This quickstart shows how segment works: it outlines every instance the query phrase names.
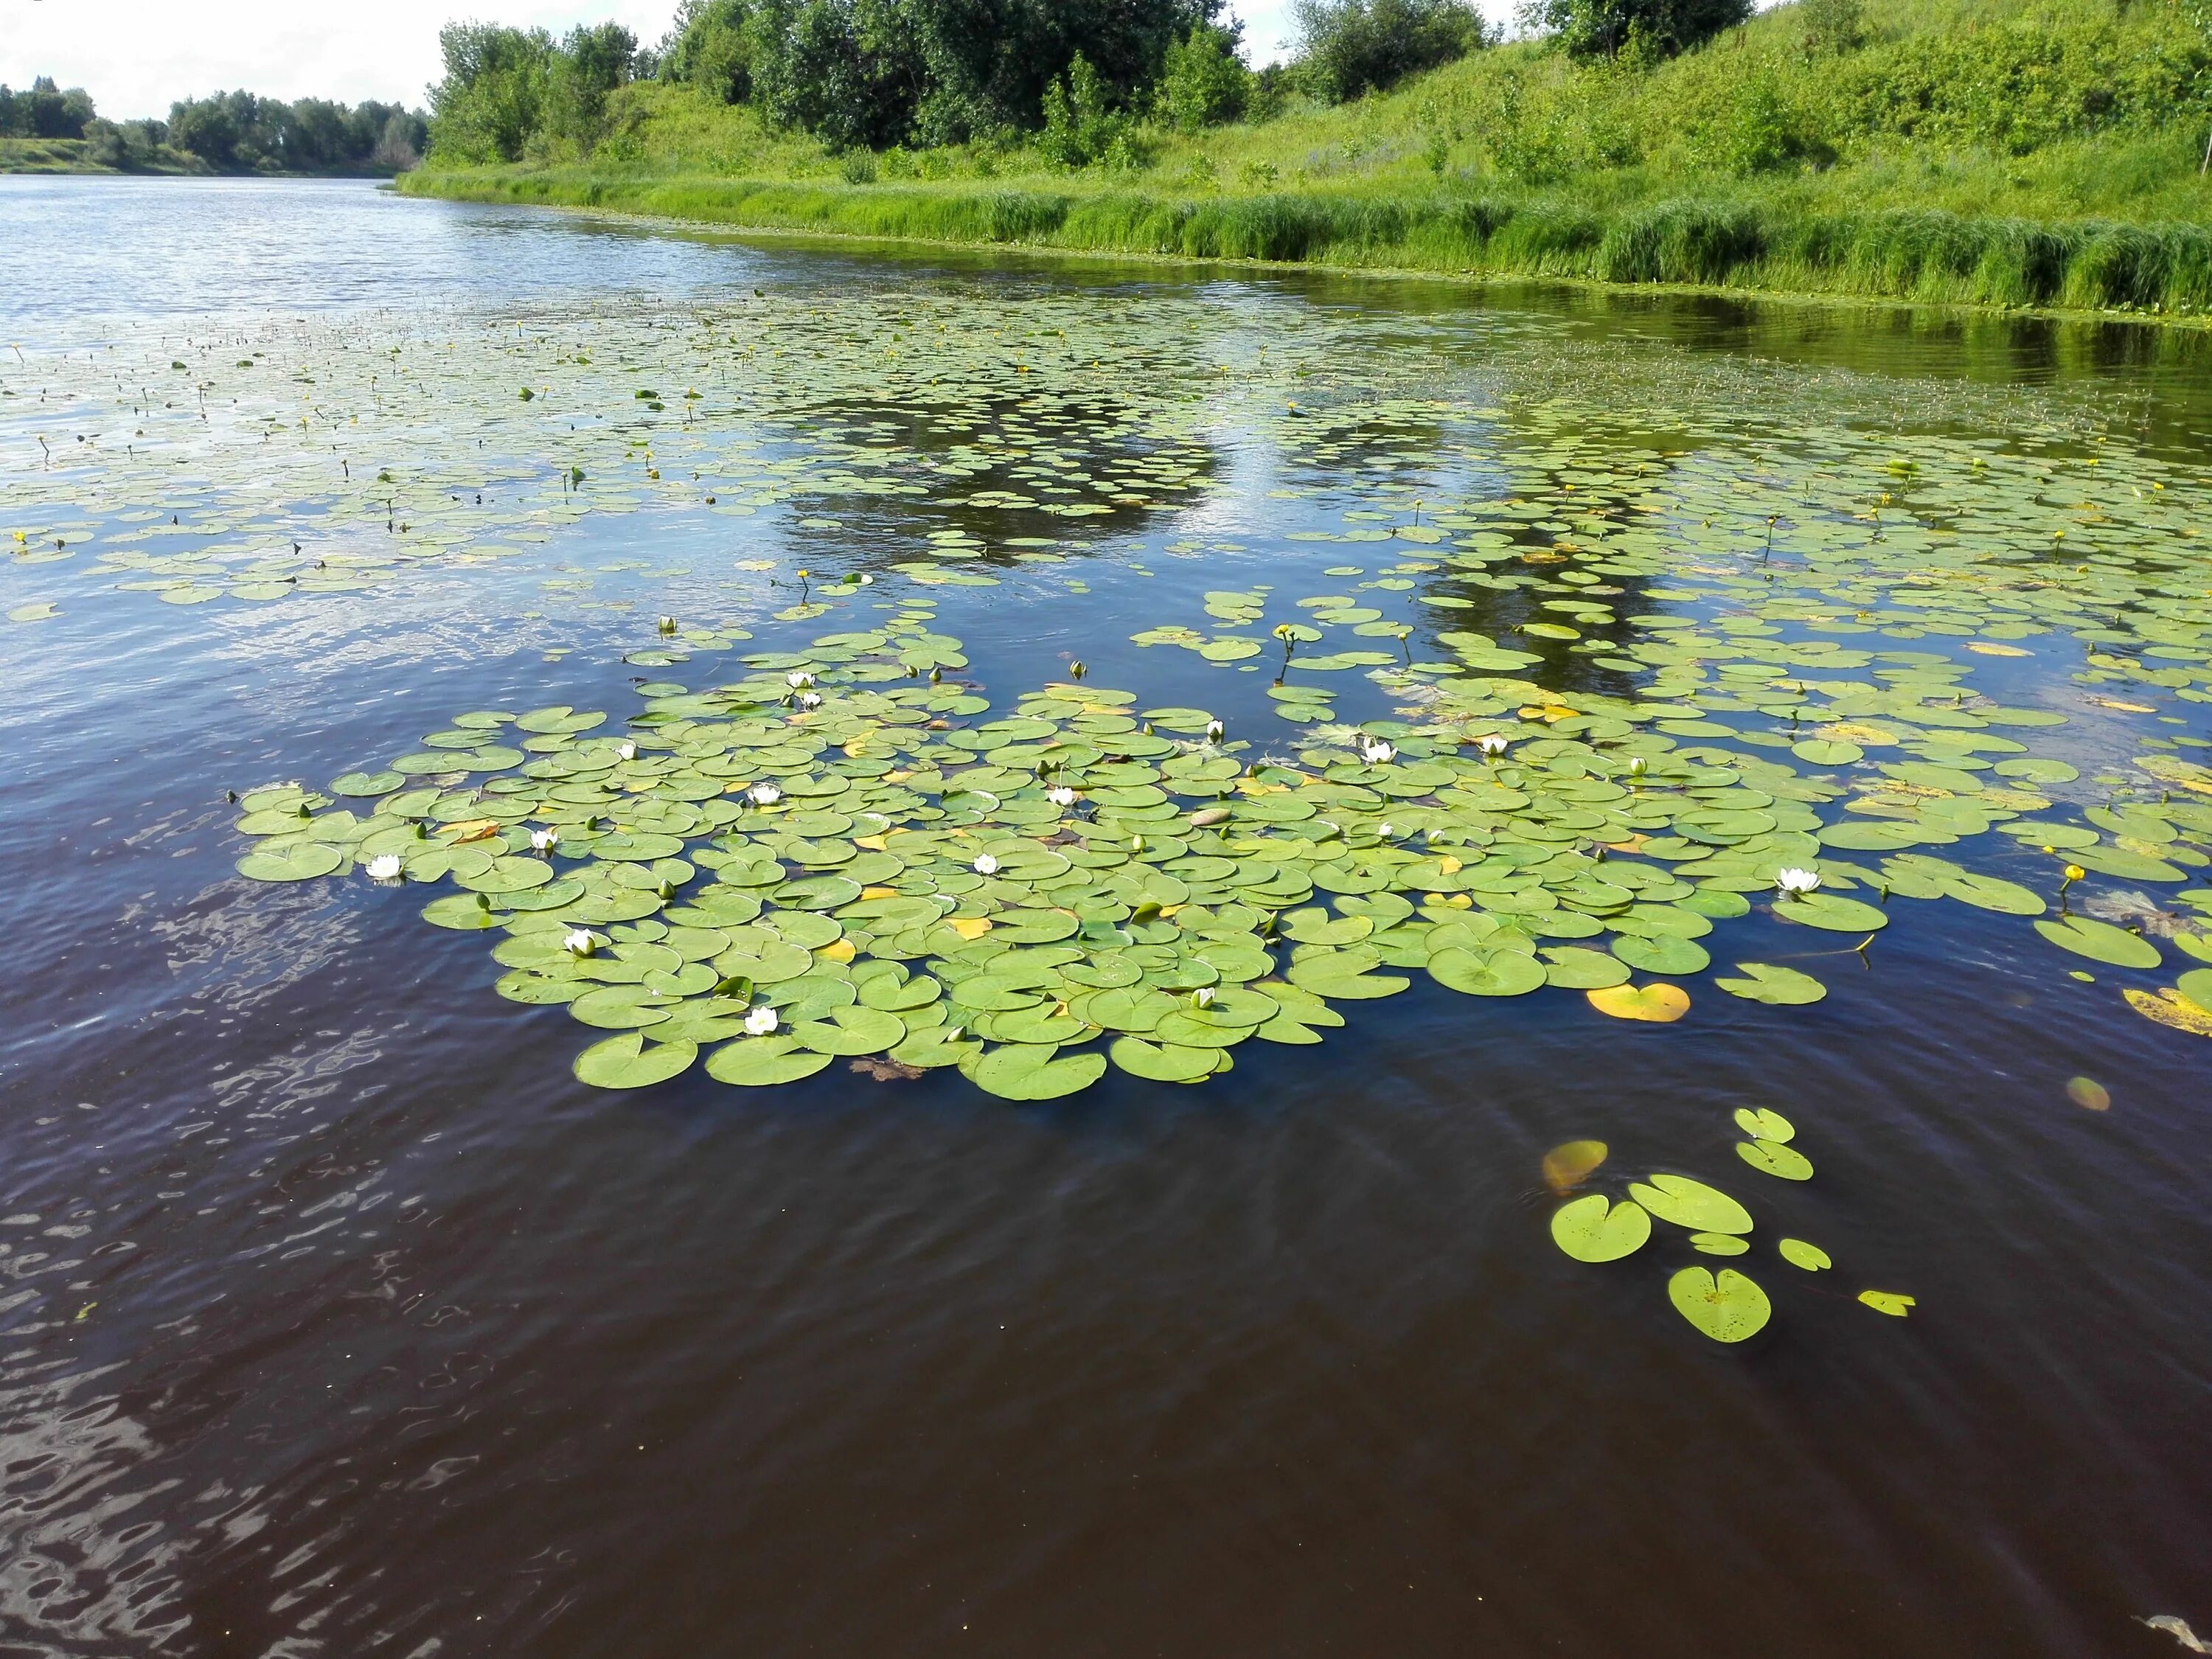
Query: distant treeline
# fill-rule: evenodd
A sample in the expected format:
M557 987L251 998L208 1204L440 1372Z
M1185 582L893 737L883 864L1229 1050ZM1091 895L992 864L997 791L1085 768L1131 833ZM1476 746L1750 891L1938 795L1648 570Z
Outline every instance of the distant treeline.
M0 84L0 137L86 140L92 161L123 170L150 167L178 153L222 173L284 172L290 173L403 171L417 165L428 140L428 118L400 106L369 100L353 106L310 97L289 103L240 90L174 103L167 118L113 122L98 117L92 96L82 88L59 89L50 77L40 76L22 93Z
M1080 166L1132 145L1135 126L1146 121L1183 131L1270 114L1294 95L1328 104L1356 98L1495 43L1473 0L1297 0L1298 52L1291 63L1254 72L1241 61L1239 28L1220 24L1222 0L684 0L671 32L652 48L615 23L572 30L567 36L481 23L454 23L441 33L446 77L432 92L431 157L448 166L586 157L610 136L623 109L617 90L635 79L690 85L716 103L751 105L774 126L804 131L841 150L1035 142L1064 165ZM1673 50L1747 14L1750 0L1538 0L1531 10L1559 22L1626 10L1663 15L1674 27L1638 35L1656 50Z

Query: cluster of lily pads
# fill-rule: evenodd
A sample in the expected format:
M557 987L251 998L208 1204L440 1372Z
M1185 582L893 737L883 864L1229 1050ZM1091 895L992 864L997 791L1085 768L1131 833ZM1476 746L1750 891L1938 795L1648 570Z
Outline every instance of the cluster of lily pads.
M583 1079L614 1087L662 1081L690 1066L732 1083L770 1084L878 1055L891 1067L958 1066L982 1088L1014 1100L1066 1095L1097 1080L1109 1065L1155 1081L1196 1082L1225 1071L1248 1039L1305 1044L1344 1022L1335 1006L1407 990L1415 969L1447 990L1511 998L1549 985L1619 1018L1667 1023L1688 1008L1716 924L1755 909L1860 949L1888 921L1891 896L1951 899L2038 922L2054 943L2124 966L2156 966L2142 937L2087 917L2045 918L2045 900L2021 885L1920 852L1893 852L1877 868L1838 855L1955 841L2051 804L2027 784L2048 763L1936 750L1936 757L1878 763L1855 796L1844 776L1864 751L1833 727L1808 721L1808 769L1669 731L1698 722L1672 702L1547 692L1531 681L1462 672L1425 680L1407 717L1353 726L1314 721L1279 702L1297 728L1290 743L1248 739L1202 708L1147 706L1135 694L1075 680L1045 686L995 717L987 698L945 676L968 665L963 642L936 629L930 599L885 601L877 624L741 659L750 672L699 691L661 682L641 688L646 705L620 734L602 714L567 709L476 710L379 770L341 778L327 795L295 785L246 797L243 831L260 839L240 869L259 880L337 875L357 866L374 879L453 883L427 918L441 927L503 932L501 994L519 1001L566 1005L579 1021L617 1033L583 1052ZM1875 712L1972 720L1978 735L2008 711L1967 712L1951 670L1911 659ZM1820 1000L1822 982L1787 963L1737 961L1712 982L1734 997L1790 1006ZM1807 690L1785 669L1743 677L1748 695L1774 696L1796 718ZM1936 736L1887 728L1877 740L1926 757ZM2068 840L2070 857L2096 834L2039 820L2033 833ZM1486 640L1454 640L1486 666L1505 653ZM2007 769L1985 786L1959 764Z
M1583 1263L1607 1263L1636 1254L1652 1238L1654 1219L1681 1231L1690 1249L1708 1256L1741 1257L1751 1251L1754 1218L1739 1200L1717 1188L1680 1174L1659 1173L1628 1184L1622 1198L1594 1192L1568 1200L1552 1212L1552 1237L1563 1253ZM1669 1302L1692 1326L1716 1341L1733 1344L1753 1337L1770 1322L1773 1306L1765 1291L1745 1272L1689 1265L1674 1271L1667 1285ZM1733 1117L1744 1139L1735 1145L1737 1154L1752 1170L1790 1182L1811 1180L1814 1164L1796 1145L1796 1127L1780 1113L1767 1108L1742 1108ZM1601 1141L1567 1142L1546 1156L1543 1173L1554 1191L1563 1194L1578 1188L1606 1160L1609 1149ZM1811 1242L1787 1236L1778 1240L1775 1252L1790 1266L1808 1273L1823 1273L1834 1266L1827 1252ZM1877 1312L1904 1318L1917 1303L1910 1294L1870 1289L1859 1291L1856 1300Z

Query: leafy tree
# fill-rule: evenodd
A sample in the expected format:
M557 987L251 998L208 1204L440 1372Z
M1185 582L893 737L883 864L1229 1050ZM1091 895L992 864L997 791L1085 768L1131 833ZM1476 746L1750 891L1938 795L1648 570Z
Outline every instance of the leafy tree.
M1050 163L1073 169L1103 161L1120 145L1126 150L1132 119L1111 107L1104 83L1085 58L1079 52L1071 62L1066 78L1051 82L1042 97L1043 127L1037 146Z
M691 84L725 104L744 102L751 94L753 44L748 30L748 0L686 0L657 54L657 72L661 79Z
M745 24L756 98L772 118L815 132L836 145L945 144L1040 123L1047 86L1066 76L1076 55L1083 56L1109 101L1127 107L1156 80L1170 46L1213 17L1221 0L752 0Z
M1206 26L1194 28L1167 48L1155 100L1156 110L1165 124L1187 133L1237 118L1244 113L1251 95L1253 76L1237 56L1238 35L1234 30Z
M92 97L81 88L62 91L51 76L37 76L29 89L13 93L0 84L0 137L76 139L85 137L87 124L97 118Z
M554 43L546 31L473 22L450 24L439 35L446 76L432 90L431 144L440 157L467 164L519 160L530 139L541 131L545 118Z
M548 61L547 125L552 134L587 152L605 133L608 98L615 88L629 80L638 46L634 33L619 24L609 22L592 27L574 27Z
M1372 90L1384 90L1405 76L1456 59L1488 44L1481 14L1465 0L1297 0L1294 10L1299 35L1298 77L1313 94L1331 101L1345 101Z
M1744 22L1753 11L1753 0L1528 0L1521 14L1527 23L1555 33L1571 54L1585 57L1669 57L1694 47L1721 31Z

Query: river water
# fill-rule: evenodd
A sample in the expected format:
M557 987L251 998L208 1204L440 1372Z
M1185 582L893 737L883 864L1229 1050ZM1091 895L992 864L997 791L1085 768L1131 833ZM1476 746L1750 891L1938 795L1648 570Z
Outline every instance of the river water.
M866 570L895 599L933 538L975 537L994 584L922 584L973 684L1012 699L1070 671L1262 734L1267 676L1130 635L1197 622L1202 591L1326 592L1411 559L1378 608L1471 593L1446 619L1409 610L1411 662L1475 605L1501 640L1520 602L1418 567L1436 541L1310 538L1559 481L1617 494L1604 452L1723 494L1961 445L2044 468L2049 501L2119 570L2133 502L2212 501L2212 358L2197 337L2110 324L814 246L407 200L356 185L0 179L0 531L24 530L0 579L2 626L0 1158L0 1653L85 1655L1218 1655L2062 1656L2173 1652L2159 1614L2212 1632L2212 1225L2207 1043L2122 1001L2198 966L2170 942L2206 861L2182 823L2174 881L2091 874L2075 887L2162 947L2158 972L2065 955L2013 914L1905 898L1874 945L1753 915L1716 923L1715 961L1792 959L1830 987L1814 1006L1761 1006L1685 974L1692 1012L1674 1024L1606 1018L1577 990L1470 999L1423 979L1309 1048L1245 1044L1231 1074L1188 1090L1117 1074L1061 1101L1009 1103L949 1072L730 1089L699 1071L634 1092L586 1087L563 1012L501 1000L485 945L365 881L247 881L232 791L386 763L466 708L633 709L641 681L710 682L707 655L655 657L654 617L715 617L783 651L847 620L778 619L795 583ZM793 467L905 420L877 315L1029 331L1039 379L1119 369L1122 449L1172 447L1185 474L1073 518L812 483L703 500L716 444ZM1595 1136L1613 1170L1683 1170L1765 1204L1777 1188L1730 1153L1736 1106L1786 1112L1819 1173L1772 1202L1838 1264L1814 1276L1759 1257L1775 1321L1741 1346L1709 1342L1672 1310L1651 1261L1571 1261L1548 1235L1547 1148ZM2101 680L2075 634L1982 631L1978 684L2069 723L2012 732L2081 779L2051 789L2051 822L2160 795L2132 759L2205 755L2204 678ZM281 558L293 539L359 555L366 584L276 596L126 563L145 549ZM495 355L525 338L642 385L635 408L548 426ZM762 317L793 359L685 412L667 339L714 359ZM2053 899L2057 864L2027 841L1986 834L1942 851ZM1761 556L1764 507L1741 530L1678 512L1683 562ZM1571 701L1635 676L1546 649L1529 675ZM1338 672L1344 719L1376 720L1413 693ZM1622 579L1635 613L1717 614L1662 583ZM2155 591L2185 608L2212 580L2186 560ZM1304 444L1304 409L1377 410ZM429 366L344 383L346 353ZM1870 1286L1916 1298L1902 1319L1856 1301ZM1972 629L1900 635L1947 653ZM2203 665L2198 624L2169 659Z

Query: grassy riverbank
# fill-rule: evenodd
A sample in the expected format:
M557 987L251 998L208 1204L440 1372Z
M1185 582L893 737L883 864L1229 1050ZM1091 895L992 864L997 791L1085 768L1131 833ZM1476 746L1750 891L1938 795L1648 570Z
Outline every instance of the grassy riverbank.
M1685 56L1658 64L1578 62L1541 41L1485 50L1376 96L1334 106L1292 96L1264 118L1188 133L1147 123L1109 165L1055 169L1031 141L842 154L679 84L639 83L618 90L604 137L585 150L549 143L505 167L429 168L402 180L409 192L617 210L744 228L1041 248L1869 296L2021 307L2121 309L2194 319L2212 309L2212 185L2198 171L2212 107L2212 42L2164 0L1868 0L1845 39L1821 37L1815 9L1784 5Z
M118 174L127 171L95 161L91 143L86 139L0 137L0 173L78 174ZM150 155L144 166L126 170L132 173L161 174L204 174L212 171L198 158L164 145Z

